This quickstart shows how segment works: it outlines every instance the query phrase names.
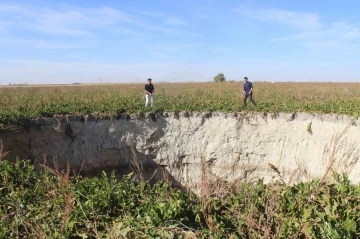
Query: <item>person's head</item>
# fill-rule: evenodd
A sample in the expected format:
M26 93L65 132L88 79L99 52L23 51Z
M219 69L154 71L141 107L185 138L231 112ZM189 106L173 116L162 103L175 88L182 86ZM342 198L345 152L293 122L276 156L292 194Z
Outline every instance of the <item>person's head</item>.
M248 78L246 77L244 77L244 81L247 82L248 80Z
M149 79L147 80L150 85L152 81L152 79L151 78L147 78Z

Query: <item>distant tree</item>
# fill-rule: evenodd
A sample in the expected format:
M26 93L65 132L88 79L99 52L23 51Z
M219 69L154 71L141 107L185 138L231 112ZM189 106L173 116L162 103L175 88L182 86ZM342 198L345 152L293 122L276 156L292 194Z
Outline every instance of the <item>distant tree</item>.
M217 74L214 78L214 82L224 82L226 79L225 75L222 73Z

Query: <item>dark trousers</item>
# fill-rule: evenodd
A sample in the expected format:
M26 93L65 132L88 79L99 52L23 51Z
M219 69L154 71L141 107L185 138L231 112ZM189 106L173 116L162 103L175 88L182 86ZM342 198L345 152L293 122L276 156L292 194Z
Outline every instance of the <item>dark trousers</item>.
M256 104L252 98L252 94L245 94L244 99L244 107L248 106L247 105L246 103L248 97L249 98L251 102L252 102L255 107L256 105Z

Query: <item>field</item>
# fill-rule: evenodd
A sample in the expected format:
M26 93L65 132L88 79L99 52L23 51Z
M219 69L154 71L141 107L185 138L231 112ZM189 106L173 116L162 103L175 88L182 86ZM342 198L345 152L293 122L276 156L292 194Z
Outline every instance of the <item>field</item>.
M71 177L68 170L61 172L46 168L44 173L36 174L29 162L25 161L11 165L6 161L0 159L0 238L162 238L270 238L360 238L360 186L351 184L345 176L335 174L335 183L327 183L320 180L289 186L279 183L265 185L261 180L254 184L248 183L228 184L224 182L210 183L206 177L202 178L201 194L197 195L189 191L170 188L165 182L152 185L145 182L136 183L130 180L130 176L119 182L112 176L103 174L102 178L82 178L78 176Z
M173 188L165 181L152 185L147 182L133 180L135 172L118 181L114 175L104 175L99 178L84 178L78 175L72 175L70 168L60 170L43 166L43 173L35 172L34 167L29 161L22 160L12 164L8 162L0 140L0 238L112 238L182 238L186 239L207 238L360 238L360 185L353 185L346 176L333 172L332 182L321 179L295 185L287 185L281 180L268 185L264 184L262 180L255 182L238 182L210 181L204 168L199 195L185 188ZM34 117L73 114L90 114L101 117L116 117L121 114L128 113L175 111L216 111L229 112L248 111L271 112L311 112L344 114L358 117L360 113L360 84L352 83L254 83L255 101L259 104L255 107L248 103L247 109L242 106L242 82L214 83L155 83L155 108L144 108L144 84L138 84L52 86L40 87L8 87L0 88L0 127L12 124L21 124Z
M345 114L355 116L360 115L360 83L278 83L254 82L254 98L258 105L254 107L249 103L247 108L243 109L242 97L242 82L212 83L158 83L154 82L156 107L152 108L144 108L144 84L93 85L58 86L36 87L10 87L0 88L0 124L9 124L18 123L33 117L50 117L56 114L92 114L100 116L109 116L114 117L121 113L133 113L151 111L216 111L231 112L244 111L277 112L312 112Z

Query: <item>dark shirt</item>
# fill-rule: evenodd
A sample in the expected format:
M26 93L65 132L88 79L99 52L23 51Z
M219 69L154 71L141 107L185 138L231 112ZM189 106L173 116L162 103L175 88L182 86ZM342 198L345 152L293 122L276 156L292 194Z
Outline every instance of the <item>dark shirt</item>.
M146 84L145 86L145 90L150 93L154 93L154 88L153 84Z
M251 89L253 88L253 86L251 82L247 82L245 83L244 84L244 90L246 94L249 94Z

